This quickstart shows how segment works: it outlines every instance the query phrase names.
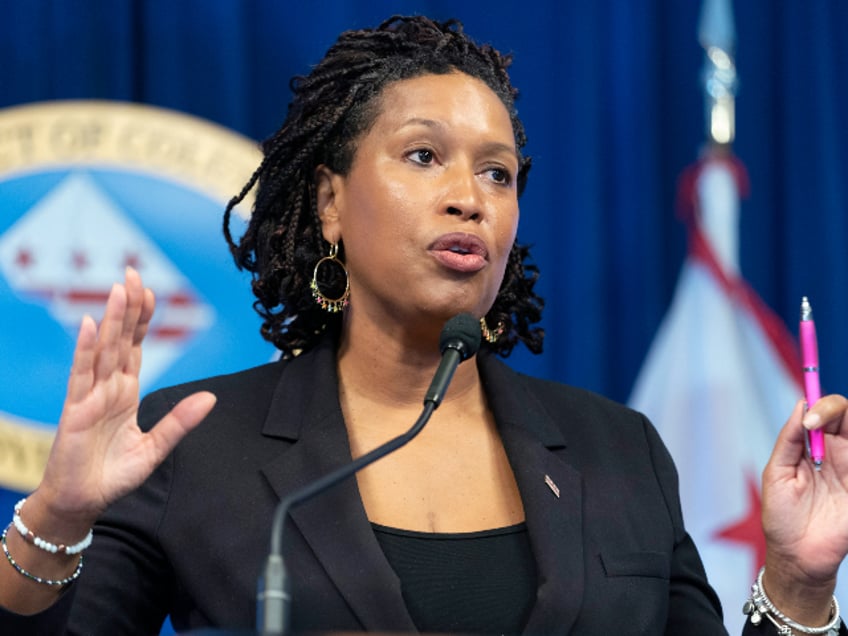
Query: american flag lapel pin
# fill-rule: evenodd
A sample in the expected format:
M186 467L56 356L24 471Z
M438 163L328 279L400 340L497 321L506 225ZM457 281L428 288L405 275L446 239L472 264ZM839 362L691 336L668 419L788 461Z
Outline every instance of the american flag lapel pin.
M558 487L553 480L549 475L545 474L544 479L545 482L557 498L561 497L560 496L560 491Z

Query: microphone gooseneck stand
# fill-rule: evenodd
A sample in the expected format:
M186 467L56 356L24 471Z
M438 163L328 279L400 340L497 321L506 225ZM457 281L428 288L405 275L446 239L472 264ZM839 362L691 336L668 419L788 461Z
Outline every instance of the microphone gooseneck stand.
M480 345L480 323L469 314L459 314L448 321L442 331L440 338L440 348L442 359L424 399L424 407L420 416L409 430L285 497L276 508L273 519L270 552L262 575L259 579L257 597L257 629L261 636L285 636L288 626L290 597L282 552L285 518L292 507L315 496L352 475L373 462L405 445L418 435L442 400L455 371L459 364L476 353Z

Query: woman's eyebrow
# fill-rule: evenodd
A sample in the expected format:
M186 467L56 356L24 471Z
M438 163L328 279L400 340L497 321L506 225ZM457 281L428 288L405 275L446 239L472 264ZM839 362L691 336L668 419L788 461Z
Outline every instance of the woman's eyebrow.
M518 154L515 145L494 141L490 141L483 144L481 147L482 154L488 154L507 153L517 158ZM440 131L446 130L445 124L441 121L420 117L413 117L401 123L398 129L402 129L411 126L420 125Z

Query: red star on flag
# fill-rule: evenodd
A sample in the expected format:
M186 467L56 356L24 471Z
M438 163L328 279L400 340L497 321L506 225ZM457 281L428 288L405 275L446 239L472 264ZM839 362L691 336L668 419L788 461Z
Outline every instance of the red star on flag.
M141 260L140 256L136 253L126 253L123 263L125 267L130 267L136 270L141 270Z
M77 250L72 253L72 262L75 269L80 270L86 268L89 264L88 258L84 252Z
M760 567L765 563L766 545L761 523L761 498L757 481L749 475L746 477L747 501L747 514L735 523L718 531L713 537L733 542L748 546L753 552L755 557L753 577L758 572Z
M26 248L20 248L16 256L15 262L20 268L25 269L33 264L34 259L30 250Z

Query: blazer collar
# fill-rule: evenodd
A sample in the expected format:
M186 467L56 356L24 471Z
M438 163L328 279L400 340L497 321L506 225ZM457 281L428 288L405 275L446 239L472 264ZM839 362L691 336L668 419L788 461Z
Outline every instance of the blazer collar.
M581 479L579 473L559 457L566 445L561 428L528 386L528 380L510 369L494 356L485 352L478 355L477 364L522 497L532 549L536 558L538 582L537 599L526 626L526 634L566 633L576 619L583 594L583 563ZM401 595L400 582L381 550L369 522L354 479L349 479L293 509L289 515L364 627L369 630L396 631L416 631ZM261 469L280 498L352 460L339 402L334 341L327 338L312 351L286 363L262 430L264 435L296 442Z
M562 428L557 425L557 419L563 420L568 414L558 414L556 419L532 390L533 381L509 368L492 354L481 354L479 363L482 379L522 498L529 535L537 567L537 599L524 630L526 634L569 633L579 613L584 591L584 556L582 526L582 479L580 473L565 461L566 442Z

